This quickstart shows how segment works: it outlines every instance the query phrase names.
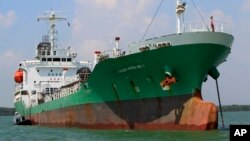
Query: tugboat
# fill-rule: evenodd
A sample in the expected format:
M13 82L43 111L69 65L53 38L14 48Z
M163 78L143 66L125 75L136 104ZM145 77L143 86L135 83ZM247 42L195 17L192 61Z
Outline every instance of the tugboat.
M225 61L230 52L234 37L230 33L226 25L222 24L217 26L218 23L214 23L214 29L208 28L207 26L195 27L191 25L186 26L183 22L183 15L185 11L186 5L182 0L177 0L176 12L177 14L177 33L153 38L129 44L127 53L121 51L119 44L120 38L116 36L114 47L111 52L103 51L98 50L94 52L95 60L93 64L87 61L75 61L76 54L69 48L63 49L56 46L56 32L55 27L57 22L65 20L67 18L59 17L52 11L38 18L39 21L44 20L48 21L50 26L50 37L44 36L42 41L38 44L36 52L35 60L20 61L15 77L16 87L14 101L16 111L22 116L31 121L33 125L40 125L56 127L73 127L97 129L133 129L176 130L208 130L217 129L218 121L218 111L214 103L203 101L201 91L203 82L210 76L215 79L219 78L219 71L215 68Z

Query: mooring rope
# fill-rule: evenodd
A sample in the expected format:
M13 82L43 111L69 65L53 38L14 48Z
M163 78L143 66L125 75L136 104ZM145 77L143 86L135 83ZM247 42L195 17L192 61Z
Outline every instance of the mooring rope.
M216 80L216 84L218 99L219 103L220 115L221 115L222 127L224 130L224 122L222 109L220 97L219 88L217 78Z

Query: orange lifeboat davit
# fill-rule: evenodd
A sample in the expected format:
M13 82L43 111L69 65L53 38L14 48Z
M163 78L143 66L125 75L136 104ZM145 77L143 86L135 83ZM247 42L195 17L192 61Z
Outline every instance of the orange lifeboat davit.
M16 83L22 83L23 81L23 70L20 69L16 71L15 74L14 79Z

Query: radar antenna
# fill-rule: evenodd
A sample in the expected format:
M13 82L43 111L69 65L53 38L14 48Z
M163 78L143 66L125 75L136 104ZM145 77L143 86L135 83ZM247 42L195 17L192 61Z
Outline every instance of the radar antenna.
M45 13L43 15L38 17L37 19L38 23L40 20L48 21L50 26L50 35L51 49L51 53L52 55L53 51L56 47L56 33L55 26L57 21L62 21L67 19L63 17L56 16L56 12L57 13L61 11L45 11Z

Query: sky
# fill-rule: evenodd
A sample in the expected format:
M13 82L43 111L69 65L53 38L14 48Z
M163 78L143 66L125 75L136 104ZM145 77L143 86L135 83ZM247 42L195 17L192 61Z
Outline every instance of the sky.
M68 20L57 24L58 36L57 45L61 48L65 48L71 46L78 54L77 60L84 60L93 61L93 52L96 50L108 50L114 47L114 36L121 36L120 47L125 50L129 43L140 41L159 5L162 0L35 0L0 0L0 81L0 107L14 107L13 103L14 89L14 74L18 67L19 62L23 60L30 60L34 59L36 46L41 40L42 35L48 34L48 24L45 22L37 22L37 17L46 11L53 10L59 11L58 15L65 17ZM221 74L218 80L220 89L221 101L223 105L240 104L250 104L250 97L249 93L250 83L250 76L248 75L250 71L250 33L250 0L211 0L207 1L201 0L186 0L187 6L185 17L185 21L192 22L192 21L201 22L203 18L209 24L209 17L214 15L214 20L230 24L231 33L235 38L231 52L226 62L217 67ZM176 26L175 4L176 0L164 0L145 38L150 38L175 33ZM204 100L213 102L218 105L218 101L215 82L210 76L206 82L207 83L203 83L202 91ZM198 14L197 9L201 13L202 18ZM66 26L69 21L70 27ZM195 5L191 2L194 1Z

